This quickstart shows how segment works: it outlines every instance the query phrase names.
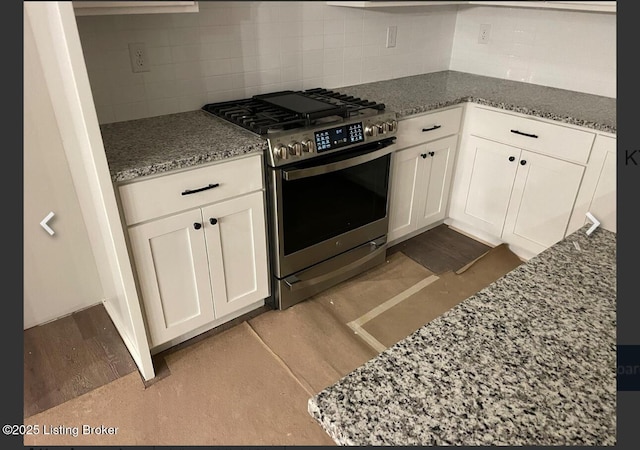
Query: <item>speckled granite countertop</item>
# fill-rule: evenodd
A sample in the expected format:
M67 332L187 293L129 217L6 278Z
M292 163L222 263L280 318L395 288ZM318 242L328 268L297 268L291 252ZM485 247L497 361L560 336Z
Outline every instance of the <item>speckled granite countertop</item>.
M124 181L143 176L201 164L255 152L263 152L267 147L265 140L235 125L218 118L202 110L193 111L101 125L101 131L110 172L113 181Z
M513 81L454 71L443 71L433 73L340 88L335 89L343 93L384 103L388 109L396 111L400 117L416 114L465 102L471 102L543 118L549 119L612 133L616 133L616 99L527 83Z
M383 103L391 110L403 117L469 101L494 107L613 133L616 131L616 99L530 84L452 71L445 71L334 89L340 92ZM266 142L258 136L200 110L101 125L101 130L112 181L124 181L143 176L266 150Z
M585 226L415 332L309 400L309 412L339 445L616 445L616 235L600 228L587 237Z

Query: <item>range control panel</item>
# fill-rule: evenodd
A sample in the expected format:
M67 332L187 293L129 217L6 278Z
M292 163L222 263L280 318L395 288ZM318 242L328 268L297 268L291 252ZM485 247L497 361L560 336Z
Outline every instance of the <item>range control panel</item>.
M353 119L331 127L323 126L314 127L302 130L292 130L274 134L268 137L269 148L268 163L274 167L310 158L329 152L344 150L365 143L372 142L396 135L398 124L396 113L387 112L358 120Z

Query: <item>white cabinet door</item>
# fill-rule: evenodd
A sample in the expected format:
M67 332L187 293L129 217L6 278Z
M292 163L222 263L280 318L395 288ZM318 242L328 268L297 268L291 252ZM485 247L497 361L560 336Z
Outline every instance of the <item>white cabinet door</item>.
M504 231L501 238L508 243L518 245L536 253L540 252L559 241L564 237L585 167L579 165L523 150L517 165L517 172L505 221Z
M219 318L267 297L269 279L266 246L266 228L263 205L263 192L259 191L251 194L214 204L202 209L205 226L206 247L209 261L209 269L215 314Z
M413 231L415 227L414 213L417 201L417 181L419 172L422 167L420 154L423 153L421 146L417 146L397 151L393 156L393 169L391 178L391 182L389 206L389 224L388 241L392 241Z
M453 171L453 165L457 142L457 135L442 139L420 146L428 156L424 160L424 165L422 175L422 180L424 183L424 192L420 194L421 203L418 204L417 212L419 213L417 220L417 228L420 229L445 218L447 212L447 208L451 182Z
M589 222L586 216L587 211L592 213L597 220L601 221L601 227L616 233L616 137L597 135L576 201L572 216L567 230L567 234L574 232Z
M179 336L213 320L214 314L205 241L201 211L197 209L129 228L130 242L147 320L152 347Z
M457 218L467 223L495 236L501 236L508 207L512 189L518 166L520 150L509 146L473 136L469 136L463 158L469 158L466 171L461 174L459 186L465 190L463 210Z
M390 194L389 223L388 241L390 242L445 218L453 170L453 165L457 142L457 135L397 151L394 155Z
M616 139L602 137L608 141L602 145L608 147L604 150L606 154L600 175L589 210L594 217L601 223L601 227L611 231L616 232L617 227L616 216L617 207L616 190L617 179L616 178Z

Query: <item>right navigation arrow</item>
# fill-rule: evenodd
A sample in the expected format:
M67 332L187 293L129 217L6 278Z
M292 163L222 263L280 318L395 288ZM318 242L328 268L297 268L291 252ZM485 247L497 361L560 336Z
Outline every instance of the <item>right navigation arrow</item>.
M592 222L592 226L586 231L586 234L589 235L600 225L600 222L589 212L587 212L586 215L588 219Z

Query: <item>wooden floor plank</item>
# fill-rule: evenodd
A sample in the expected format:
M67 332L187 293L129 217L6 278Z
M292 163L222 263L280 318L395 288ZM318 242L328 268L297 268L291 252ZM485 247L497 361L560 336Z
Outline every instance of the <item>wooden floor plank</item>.
M424 232L390 248L387 254L400 251L436 274L440 274L450 271L455 271L488 251L491 247L450 229L447 225L443 224Z

